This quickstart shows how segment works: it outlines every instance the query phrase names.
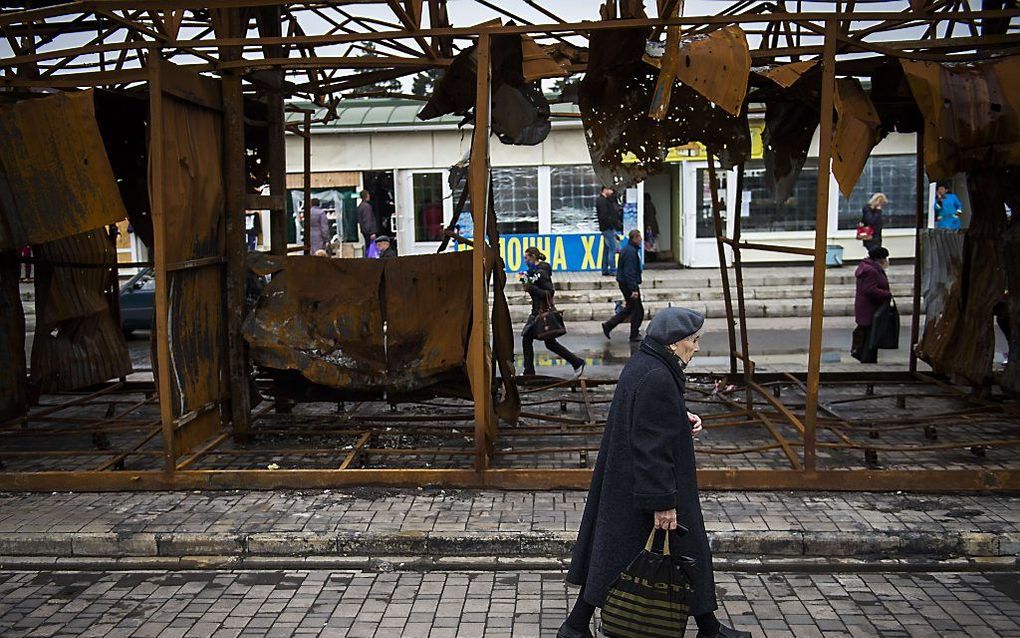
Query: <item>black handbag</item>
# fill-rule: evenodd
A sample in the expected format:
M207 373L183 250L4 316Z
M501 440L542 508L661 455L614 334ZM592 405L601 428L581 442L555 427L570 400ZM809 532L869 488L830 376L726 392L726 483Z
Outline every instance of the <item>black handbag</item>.
M899 343L900 319L895 302L891 300L882 305L875 313L868 340L868 348L872 350L879 349L898 349Z
M674 557L670 555L668 531L663 530L665 534L662 553L654 553L653 546L657 531L653 529L644 548L620 575L610 588L601 616L603 634L610 638L682 638L688 621L691 584L690 572L695 562L688 557Z
M536 339L543 341L557 338L566 334L566 329L562 311L558 311L555 307L551 293L547 293L547 305L544 311L536 315L534 333Z

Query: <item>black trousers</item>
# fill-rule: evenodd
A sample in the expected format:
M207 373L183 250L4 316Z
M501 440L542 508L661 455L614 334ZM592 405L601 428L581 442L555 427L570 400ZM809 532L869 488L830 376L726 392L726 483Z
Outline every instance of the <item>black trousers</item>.
M534 374L535 370L534 357L534 346L536 325L534 320L536 316L532 315L528 320L522 333L522 346L524 358L524 374ZM583 360L574 354L555 339L544 340L544 344L547 349L567 361L573 368L577 368L583 364Z
M624 305L623 311L616 314L607 321L607 328L610 331L629 318L630 322L630 336L635 337L639 335L640 326L644 317L644 310L640 295L637 299L632 297L632 293L639 292L640 288L632 288L621 282L618 282L620 290L623 295Z
M868 340L871 330L871 326L865 326L857 325L852 334L851 355L862 363L877 363L877 349L867 349Z

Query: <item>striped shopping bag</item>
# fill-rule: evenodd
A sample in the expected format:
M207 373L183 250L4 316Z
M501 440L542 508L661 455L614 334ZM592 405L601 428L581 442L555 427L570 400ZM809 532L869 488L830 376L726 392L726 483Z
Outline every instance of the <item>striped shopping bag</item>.
M601 615L604 635L610 638L683 638L689 614L690 573L694 561L688 557L671 557L669 547L669 533L663 529L665 535L662 554L652 551L657 531L653 529L644 548L621 574L611 587Z

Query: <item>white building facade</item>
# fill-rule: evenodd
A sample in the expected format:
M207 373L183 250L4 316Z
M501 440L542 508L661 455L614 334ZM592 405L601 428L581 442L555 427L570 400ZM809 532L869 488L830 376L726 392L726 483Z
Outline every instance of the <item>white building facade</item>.
M414 118L421 105L410 101L368 99L347 101L338 121L313 128L311 168L316 189L345 188L350 197L370 180L377 185L380 175L392 181L392 230L402 254L434 253L452 216L457 195L449 183L449 168L463 159L471 142L471 127L459 129L453 117L425 123ZM578 118L555 118L548 139L533 147L507 146L492 137L493 188L501 236L539 235L553 241L597 234L594 201L600 186L592 168L584 133ZM665 169L629 193L636 200L641 230L657 229L652 258L688 267L718 267L704 151L696 145L671 150ZM875 192L884 192L888 198L883 239L893 258L914 257L916 137L892 133L875 148L850 199L842 196L834 179L830 182L828 244L842 246L847 260L866 256L854 233L864 203ZM761 158L761 120L752 118L753 158L746 163L742 204L736 211L736 171L719 171L730 234L739 214L743 239L752 242L812 248L814 243L815 209L817 194L817 138L789 200L776 204L764 182L764 164ZM287 156L290 185L303 167L302 138L288 135ZM745 250L745 262L805 261L804 256ZM582 262L572 259L570 264L552 264L559 269L578 270ZM329 175L344 175L344 184L328 184ZM931 220L932 185L926 205ZM512 263L517 246L505 256ZM595 269L587 259L583 268Z

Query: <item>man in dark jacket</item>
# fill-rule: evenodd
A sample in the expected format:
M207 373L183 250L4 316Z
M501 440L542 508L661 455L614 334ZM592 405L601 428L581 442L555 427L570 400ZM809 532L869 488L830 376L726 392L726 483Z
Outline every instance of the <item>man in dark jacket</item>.
M603 331L607 339L611 337L611 332L617 325L630 318L630 341L640 341L640 326L644 317L644 311L641 299L640 286L642 279L642 267L640 249L642 239L640 231L635 229L629 233L628 241L620 252L619 262L616 277L620 289L623 295L624 305L623 310L602 324Z
M704 323L703 315L686 308L668 308L655 315L648 328L648 335L621 373L608 416L566 581L581 586L580 597L556 637L560 638L586 638L591 636L588 626L595 607L605 607L613 583L643 547L652 529L678 530L670 539L671 553L694 559L689 606L698 627L697 638L750 638L750 634L722 626L714 615L717 605L711 552L699 499L693 436L701 430L701 418L686 410L684 370L698 350ZM603 625L608 629L620 627L617 636L638 628L648 631L639 618L617 618L603 611ZM684 627L677 627L670 635L678 635Z
M889 252L883 246L870 249L868 258L861 261L855 272L856 283L855 304L855 319L857 326L853 332L851 355L863 363L877 363L877 349L867 347L876 311L884 304L893 298L886 273L889 264L888 260Z
M374 241L379 232L378 223L372 205L369 203L371 198L370 193L366 190L362 190L360 194L361 201L356 210L359 227L363 236L366 249Z
M392 245L390 238L384 234L376 238L376 245L379 251L378 259L390 259L399 256L396 250Z
M611 276L616 274L616 254L618 250L618 232L623 231L622 208L614 198L614 189L605 185L596 199L596 209L598 226L603 238L602 261L601 269L604 276Z

